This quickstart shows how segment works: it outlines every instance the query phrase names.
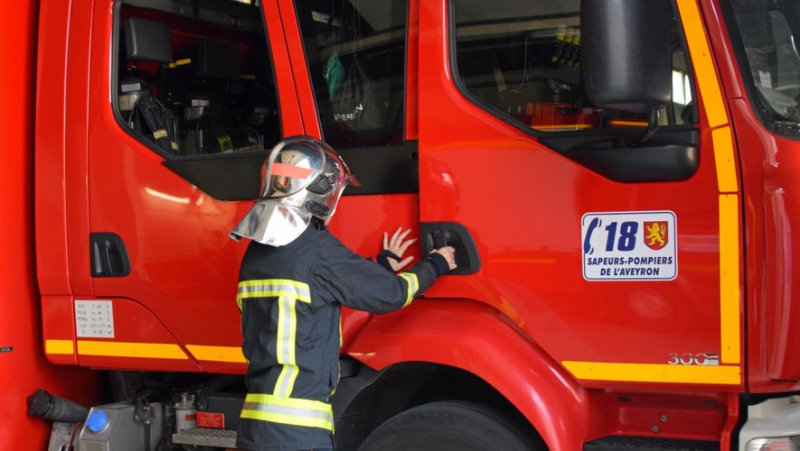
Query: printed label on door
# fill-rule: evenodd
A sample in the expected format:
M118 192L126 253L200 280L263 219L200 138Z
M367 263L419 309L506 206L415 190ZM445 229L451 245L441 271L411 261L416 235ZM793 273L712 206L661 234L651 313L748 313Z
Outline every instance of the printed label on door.
M583 216L581 227L582 233L583 275L585 279L591 281L614 280L671 280L677 277L677 227L675 214L669 211L657 212L624 212L588 213Z
M75 300L75 314L78 337L105 338L114 338L114 325L112 301L108 300Z

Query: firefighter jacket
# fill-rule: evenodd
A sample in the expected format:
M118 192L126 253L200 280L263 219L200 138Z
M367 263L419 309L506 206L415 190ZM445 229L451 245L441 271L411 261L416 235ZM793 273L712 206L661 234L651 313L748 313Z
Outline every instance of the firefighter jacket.
M236 448L252 450L290 451L315 448L332 448L334 420L329 400L339 379L340 317L341 305L374 313L392 312L406 306L432 284L438 275L449 270L444 256L433 254L409 270L398 275L350 251L328 232L310 227L300 236L286 246L274 247L251 242L243 259L236 301L242 313L243 352L249 363L246 378L248 390L241 415Z

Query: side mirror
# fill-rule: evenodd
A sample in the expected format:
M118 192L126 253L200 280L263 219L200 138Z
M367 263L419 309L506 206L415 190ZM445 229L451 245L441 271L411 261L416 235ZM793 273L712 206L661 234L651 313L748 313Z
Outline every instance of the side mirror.
M582 0L581 15L582 67L586 93L594 105L638 113L651 112L667 104L671 100L672 82L671 51L669 45L669 6L666 0Z

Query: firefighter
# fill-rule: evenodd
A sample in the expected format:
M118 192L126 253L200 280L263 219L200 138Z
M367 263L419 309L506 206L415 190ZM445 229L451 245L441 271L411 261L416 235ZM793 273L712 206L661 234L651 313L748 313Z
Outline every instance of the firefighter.
M407 306L430 286L437 277L456 268L453 247L437 249L410 269L397 275L390 269L399 268L410 260L401 260L403 253L411 242L404 239L408 233L395 232L390 242L384 238L384 250L379 257L382 267L350 251L325 229L347 184L357 182L337 153L323 142L307 137L293 137L282 141L274 147L262 170L262 195L244 218L230 234L235 239L243 237L252 239L241 264L237 303L242 313L243 352L249 363L246 378L248 390L243 408L237 438L237 449L286 451L332 449L334 421L329 401L339 379L340 317L341 305L374 313L391 312Z

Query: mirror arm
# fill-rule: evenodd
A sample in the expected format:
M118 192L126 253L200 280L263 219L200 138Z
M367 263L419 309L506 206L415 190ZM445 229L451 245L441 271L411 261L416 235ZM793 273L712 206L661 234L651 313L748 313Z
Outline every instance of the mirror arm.
M626 140L629 147L636 147L648 141L656 132L659 126L660 108L656 107L651 110L649 115L648 126L641 134L630 137Z

